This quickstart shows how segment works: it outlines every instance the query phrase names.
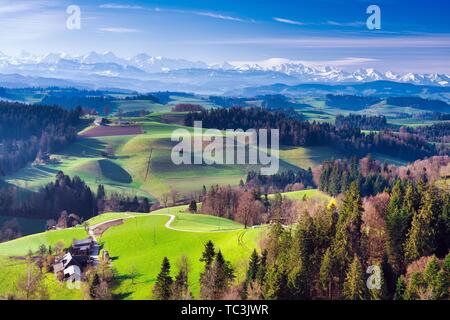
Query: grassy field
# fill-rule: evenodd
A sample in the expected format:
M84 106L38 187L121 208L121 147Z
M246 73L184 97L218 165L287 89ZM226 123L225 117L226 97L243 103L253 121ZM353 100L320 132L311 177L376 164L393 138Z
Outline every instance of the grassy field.
M117 112L120 108L124 113L128 112L139 111L143 110L151 112L159 112L170 111L169 106L157 103L153 103L152 101L146 100L122 100L121 99L112 101L111 106L111 112Z
M36 252L40 245L51 246L55 246L59 241L63 242L65 247L69 246L73 239L81 239L88 236L83 228L72 228L70 229L52 231L31 235L0 244L0 298L12 293L17 293L17 282L20 277L26 274L27 264L21 257L25 256L29 251ZM80 290L70 290L63 284L58 282L53 274L45 274L44 283L49 295L49 299L56 300L70 300L83 298L83 292Z
M177 190L180 194L188 196L195 191L200 191L203 185L207 187L214 185L237 185L241 179L245 179L248 170L259 170L260 166L250 165L184 165L175 165L171 159L172 148L177 142L171 141L172 132L177 129L185 129L192 133L192 128L178 125L145 120L140 122L144 133L135 135L81 138L61 152L52 155L54 163L36 166L30 165L11 175L5 177L5 182L30 190L36 190L40 187L54 180L56 173L61 171L70 176L78 176L82 179L95 191L99 183L105 185L106 192L118 192L131 196L135 195L161 199L162 195L173 189ZM314 167L327 159L338 156L333 149L327 147L299 148L283 148L280 152L280 170ZM114 150L115 156L105 158L102 154L107 148Z
M87 236L86 231L81 227L59 230L45 232L31 235L3 243L0 243L0 256L25 256L29 251L36 252L40 245L52 246L61 241L68 247L73 239L81 239Z
M289 199L294 200L303 200L306 196L306 199L315 199L319 201L328 202L332 199L332 197L325 193L317 189L307 189L309 190L305 190L289 192L281 193L281 195ZM269 199L273 199L275 195L271 195L270 194Z
M209 240L213 241L217 249L221 249L226 259L230 260L236 270L237 279L243 279L247 263L252 250L259 246L259 240L266 228L250 229L245 230L240 225L228 220L215 217L184 213L184 208L171 208L169 212L177 217L171 226L196 232L172 230L164 227L170 216L161 215L167 213L167 208L150 214L128 219L121 225L107 230L100 239L113 258L113 265L122 280L114 292L118 297L125 299L151 299L151 289L159 270L164 255L168 257L172 266L172 275L176 274L178 261L184 255L188 257L190 269L189 279L190 289L196 298L199 293L198 279L203 266L199 259L205 243ZM129 277L131 269L135 269L139 274L134 285ZM235 230L225 231L224 228L240 228Z
M119 283L113 290L117 299L150 299L152 286L159 271L161 262L164 256L168 257L172 264L172 275L176 274L178 260L184 255L188 257L190 270L189 280L191 292L197 297L199 293L199 286L198 281L203 264L199 261L204 244L211 239L218 249L222 250L226 259L231 261L236 271L237 280L243 279L250 254L253 249L259 247L259 241L267 228L245 229L238 223L225 219L207 215L186 213L186 206L180 206L156 211L150 214L122 213L107 213L87 221L90 225L118 218L127 218L122 225L116 226L109 229L99 239L104 249L108 250L113 261L113 267L117 270ZM73 228L57 231L52 231L29 236L0 244L0 297L15 291L18 277L26 272L26 262L21 259L14 259L9 256L24 256L29 250L36 251L41 244L54 246L58 241L63 241L67 248L73 239L80 239L86 237L86 231L82 228ZM69 290L62 284L57 282L53 274L46 274L45 282L51 299L82 299L83 295L82 290ZM138 275L134 285L130 277L131 268L135 269ZM166 224L170 218L169 214L176 216L170 226L176 230L167 228Z
M330 147L285 147L280 149L280 158L293 165L305 169L312 168L320 164L324 161L334 158L335 159L342 157L342 156Z

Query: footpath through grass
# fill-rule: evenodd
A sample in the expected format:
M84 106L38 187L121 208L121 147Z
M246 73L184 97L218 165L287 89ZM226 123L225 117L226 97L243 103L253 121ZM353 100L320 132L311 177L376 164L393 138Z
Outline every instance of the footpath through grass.
M170 218L166 208L147 215L126 219L123 224L109 229L102 235L101 241L113 260L113 265L117 272L120 282L114 293L118 298L127 299L150 299L153 286L161 265L162 260L166 255L172 264L172 275L175 276L177 271L177 264L183 255L188 258L190 268L189 279L190 289L197 299L199 295L199 277L204 265L199 260L205 244L208 240L213 241L217 249L222 251L226 259L231 261L236 270L237 279L242 280L244 276L250 254L254 248L259 248L259 242L266 228L244 229L237 223L216 217L183 213L184 207L170 208L170 214L177 216L171 226L182 229L197 231L198 232L181 231L168 229L165 225ZM134 281L129 277L133 269L139 274ZM224 228L239 228L234 230L224 231Z

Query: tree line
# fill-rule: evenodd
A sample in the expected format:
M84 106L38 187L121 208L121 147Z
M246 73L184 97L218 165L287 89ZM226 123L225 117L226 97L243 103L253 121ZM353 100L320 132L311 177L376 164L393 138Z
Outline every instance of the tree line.
M78 125L81 112L80 108L70 111L57 107L21 104L21 103L0 102L0 133L1 139L0 144L1 148L0 153L0 170L5 174L14 172L24 166L29 162L34 160L39 153L48 153L62 148L76 140L77 133L74 126Z
M416 183L411 180L404 185L398 179L391 191L363 198L356 180L352 182L341 200L335 205L322 206L305 203L297 208L294 223L285 224L283 219L274 218L262 243L260 252L254 250L249 258L246 275L236 283L233 266L223 257L222 252L216 251L212 242L206 243L201 260L205 266L200 278L200 299L260 299L273 300L318 299L378 300L383 299L408 300L425 299L448 299L450 284L450 255L449 250L450 238L450 195L448 191L439 189L432 184ZM153 291L154 299L192 299L188 286L186 269L182 267L174 280L170 274L170 263L165 257Z
M371 116L352 114L346 116L338 114L335 119L335 125L338 129L342 129L352 127L360 128L362 130L382 130L388 127L386 117L384 116Z
M334 196L345 192L353 181L357 182L363 196L375 195L387 189L391 189L397 180L401 180L403 184L410 180L417 182L433 183L440 179L444 179L450 175L450 156L436 156L422 160L418 160L413 163L403 166L396 166L374 159L369 155L359 160L354 157L349 160L330 160L324 161L322 165L314 170L314 179L318 185L320 190Z
M280 110L273 111L265 109L232 107L228 109L213 109L187 114L185 118L185 125L193 126L194 121L203 121L203 127L222 129L240 129L244 130L253 129L278 129L280 136L280 144L288 146L300 146L304 147L315 146L330 146L346 155L363 157L370 153L380 153L407 160L414 160L440 154L450 154L450 147L443 145L435 145L430 143L423 137L415 133L410 133L403 129L399 133L386 130L364 134L359 127L350 126L340 129L329 123L323 123L304 121L290 117Z
M0 189L0 214L13 217L22 217L57 220L63 212L77 215L82 220L86 220L102 212L124 212L128 211L137 212L149 212L151 204L147 198L129 197L115 192L107 194L103 185L98 185L96 194L90 188L82 179L77 176L71 177L66 175L61 171L56 174L55 180L42 187L37 192L30 192L24 195L17 187L13 186Z
M251 187L252 186L259 186L265 188L269 193L273 193L287 191L293 191L314 188L315 184L313 180L313 174L311 168L308 168L308 170L300 169L294 171L290 170L283 171L270 176L262 175L256 171L248 171L246 179L246 185Z

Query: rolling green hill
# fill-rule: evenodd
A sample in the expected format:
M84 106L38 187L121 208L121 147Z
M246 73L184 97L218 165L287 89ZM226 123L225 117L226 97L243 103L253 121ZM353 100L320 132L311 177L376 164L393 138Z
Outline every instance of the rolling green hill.
M226 259L230 260L236 271L237 279L242 280L251 251L259 246L259 240L266 228L245 229L237 223L217 217L183 213L183 207L177 208L163 209L147 215L143 215L127 219L123 224L107 230L100 239L113 259L113 265L122 280L114 292L117 296L126 299L151 299L151 289L159 270L163 257L167 255L172 265L172 275L176 275L178 262L183 255L188 257L190 269L189 279L190 289L196 298L199 294L199 286L198 281L203 265L199 260L205 243L209 240L213 241L217 249L222 251ZM128 276L133 267L140 274L133 285ZM175 215L175 220L169 225L177 230L169 229L164 225L171 219L167 214Z
M181 206L156 211L150 214L118 213L109 213L93 218L87 222L91 225L119 218L124 218L124 224L109 228L99 239L112 258L112 263L118 274L119 283L113 292L118 299L150 299L152 286L159 269L163 257L167 256L171 260L173 275L176 271L177 261L184 255L188 257L190 267L189 284L194 296L198 297L199 291L198 279L203 266L199 260L204 245L208 240L212 240L218 249L222 250L226 258L231 261L236 270L237 279L242 279L250 255L252 250L259 247L259 240L267 228L244 229L242 225L226 219L206 215L185 213L186 206ZM72 228L63 230L47 232L25 237L8 242L0 244L0 297L13 292L18 277L26 271L26 264L23 260L9 257L25 255L29 250L36 251L41 244L54 246L58 241L63 241L66 248L73 239L80 239L86 237L86 231L82 228ZM68 290L62 284L57 282L53 274L47 274L45 282L50 293L50 299L82 299L82 290ZM134 285L130 278L130 268L134 268L139 274ZM168 223L173 215L173 220Z

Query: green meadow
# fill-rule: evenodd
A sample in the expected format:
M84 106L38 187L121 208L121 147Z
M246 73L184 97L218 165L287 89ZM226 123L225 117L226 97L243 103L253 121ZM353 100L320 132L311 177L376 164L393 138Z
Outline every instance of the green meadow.
M188 257L190 270L189 279L190 289L196 298L199 294L199 287L198 280L203 266L199 260L205 243L210 240L214 242L217 249L222 251L224 255L233 265L235 269L237 280L242 280L244 276L249 257L253 249L259 248L259 242L266 229L264 226L259 228L245 229L239 223L221 218L207 215L186 213L186 206L180 206L156 211L149 214L117 213L107 213L94 218L87 222L91 225L119 218L124 218L124 223L107 230L99 239L103 249L108 251L112 260L113 266L117 273L118 282L113 292L117 299L152 299L151 290L159 270L163 257L167 256L172 264L172 275L176 274L178 261L184 256ZM72 228L63 230L46 232L25 237L0 244L0 297L15 291L18 277L26 272L27 267L25 261L14 257L26 255L31 249L34 253L41 244L53 246L62 241L67 248L73 239L81 239L87 235L83 228ZM50 299L83 299L81 290L69 290L62 284L57 282L53 274L46 274L45 283L50 295ZM133 281L130 277L132 270L137 272L137 277ZM170 225L166 227L171 215L176 216Z
M101 236L101 241L113 260L113 264L121 281L114 291L115 296L125 299L148 299L152 297L151 290L163 259L167 255L172 267L172 276L176 275L178 261L185 255L188 259L190 272L189 277L190 289L195 297L199 297L199 279L203 266L199 260L205 243L210 240L214 242L216 249L222 251L226 259L230 261L235 269L237 280L243 279L250 254L252 250L259 247L259 241L267 228L244 229L243 226L228 220L211 216L184 213L184 208L163 209L147 215L138 216L124 220L123 224L109 229ZM165 225L170 219L168 214L175 215L175 219L170 226L177 230L169 229ZM130 277L131 270L137 271L138 277L133 281Z

